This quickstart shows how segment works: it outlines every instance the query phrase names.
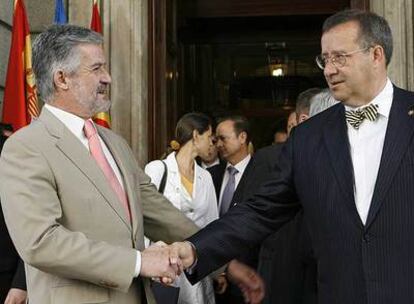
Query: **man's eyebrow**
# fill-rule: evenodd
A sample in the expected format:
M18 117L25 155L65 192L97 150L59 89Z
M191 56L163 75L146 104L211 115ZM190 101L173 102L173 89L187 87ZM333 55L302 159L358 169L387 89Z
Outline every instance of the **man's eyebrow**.
M107 65L106 64L106 62L96 62L91 64L87 67L92 68L99 67Z
M330 52L323 52L322 55L328 55L335 54L333 55L340 54L344 54L348 52L344 50L334 50Z

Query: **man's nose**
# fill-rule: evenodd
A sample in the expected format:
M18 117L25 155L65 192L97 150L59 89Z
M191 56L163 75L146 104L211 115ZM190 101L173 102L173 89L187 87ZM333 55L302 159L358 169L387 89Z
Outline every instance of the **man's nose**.
M107 84L110 84L112 81L111 77L109 73L106 69L104 69L103 76L101 80L103 82Z
M330 60L328 61L327 61L324 69L323 72L326 78L328 78L332 75L337 73L337 68L332 64Z

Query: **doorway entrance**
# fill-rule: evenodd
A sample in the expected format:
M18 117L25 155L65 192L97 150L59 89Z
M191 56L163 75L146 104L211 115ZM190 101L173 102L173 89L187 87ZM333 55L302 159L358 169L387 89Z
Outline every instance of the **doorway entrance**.
M187 1L183 0L161 1L150 0L153 10L152 22L150 28L153 34L150 43L152 50L150 58L150 110L149 159L158 158L164 150L167 143L173 136L175 123L180 116L191 111L198 111L210 114L215 117L230 113L244 115L251 121L253 142L256 148L271 144L273 127L294 108L297 95L302 91L312 87L326 87L322 73L316 66L314 59L320 51L320 34L323 21L330 15L345 8L368 8L368 1L332 0L317 0L313 1L299 0L274 1L268 0L201 0Z

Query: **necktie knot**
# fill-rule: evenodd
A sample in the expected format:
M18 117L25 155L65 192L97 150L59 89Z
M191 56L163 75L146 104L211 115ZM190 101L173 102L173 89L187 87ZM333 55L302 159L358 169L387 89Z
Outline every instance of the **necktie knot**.
M360 125L361 125L364 120L367 119L371 121L375 121L377 119L378 115L378 105L374 104L370 105L358 110L349 110L345 112L345 116L347 121L354 129L358 130Z
M89 119L85 121L85 124L83 129L85 136L89 139L97 134L97 131L91 119Z
M238 173L238 171L235 167L231 166L230 165L227 169L230 175L234 176L234 175Z

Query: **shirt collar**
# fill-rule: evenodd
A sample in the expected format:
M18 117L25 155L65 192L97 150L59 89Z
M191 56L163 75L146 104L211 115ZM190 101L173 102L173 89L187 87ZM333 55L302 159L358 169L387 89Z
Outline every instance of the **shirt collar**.
M239 173L243 174L243 173L247 166L251 158L251 156L249 153L246 157L235 165L234 166L227 162L226 171L229 166L233 166L238 172Z
M85 123L84 119L73 114L48 104L43 105L66 126L76 137L82 139L87 138L84 134L83 129Z
M383 116L387 118L389 117L389 115L392 103L393 97L393 86L389 78L387 78L386 84L382 90L371 102L366 105L357 108L353 108L345 105L345 110L357 110L365 107L371 104L375 104L378 105L378 113Z

